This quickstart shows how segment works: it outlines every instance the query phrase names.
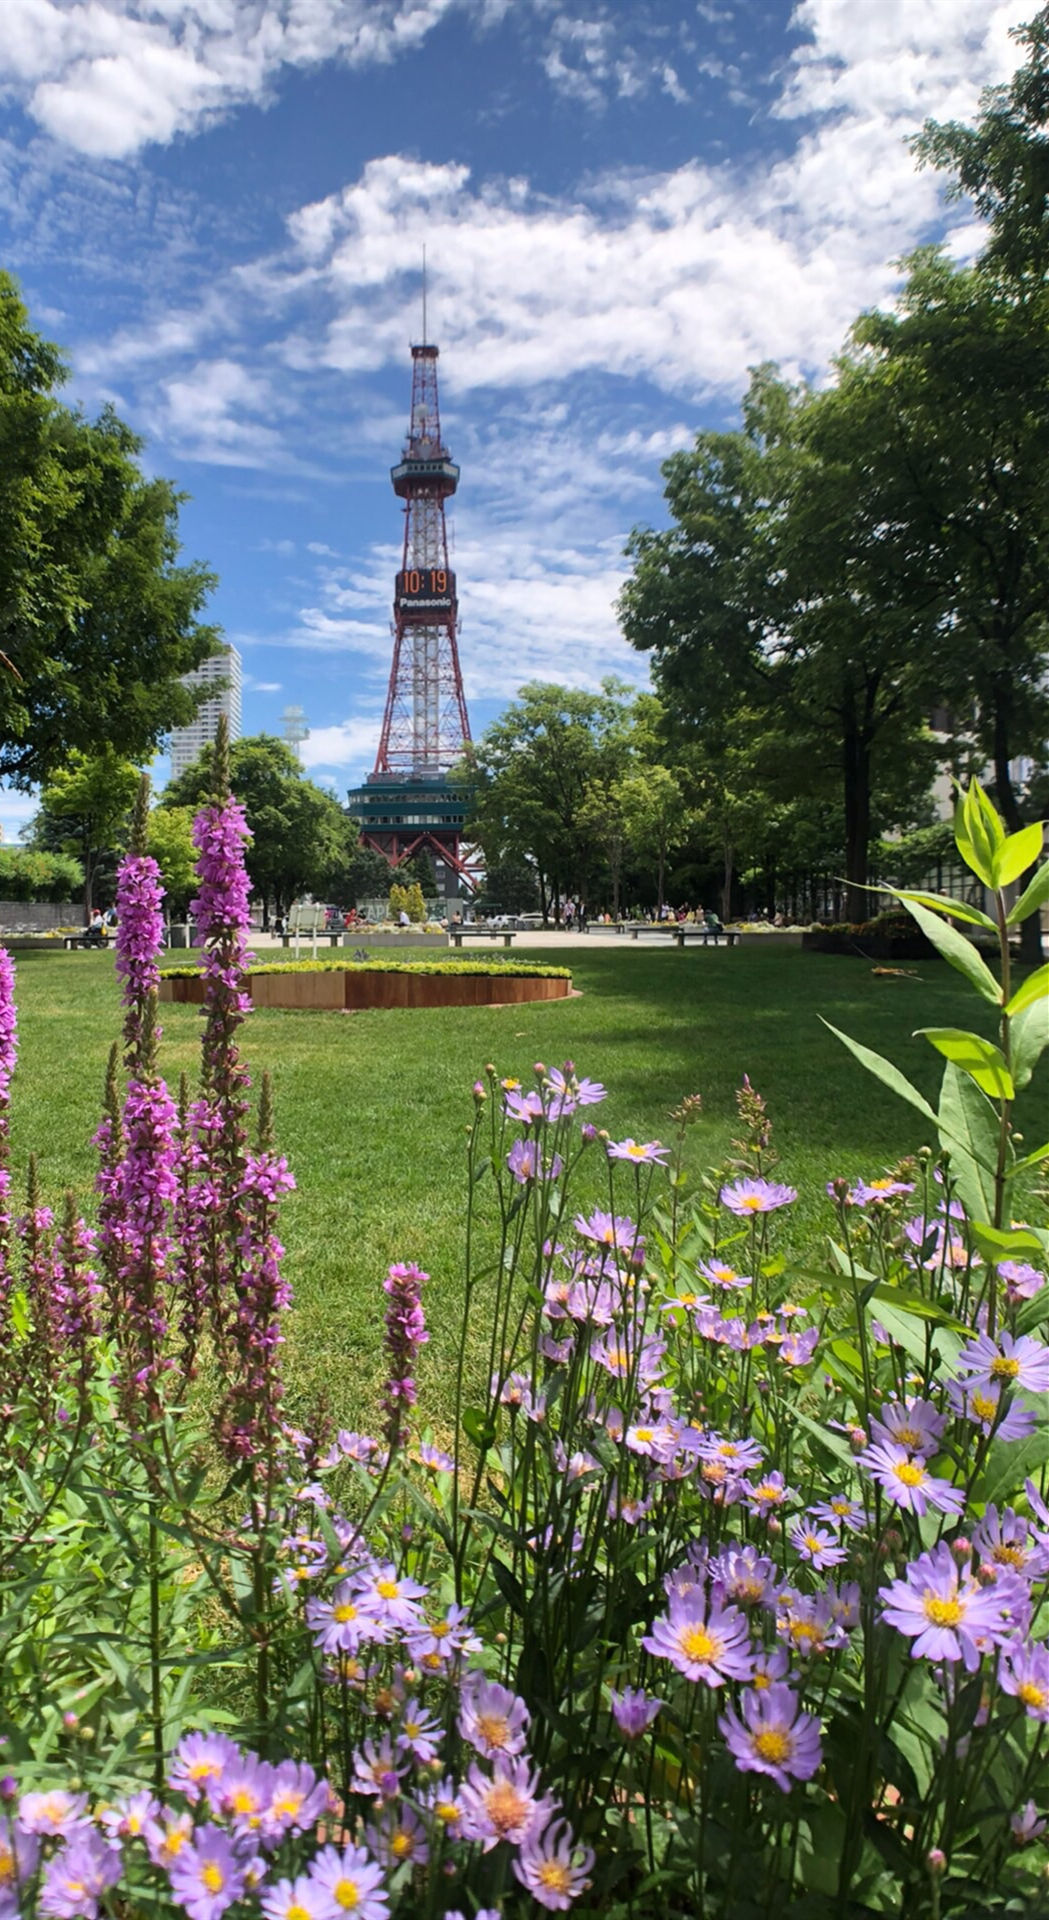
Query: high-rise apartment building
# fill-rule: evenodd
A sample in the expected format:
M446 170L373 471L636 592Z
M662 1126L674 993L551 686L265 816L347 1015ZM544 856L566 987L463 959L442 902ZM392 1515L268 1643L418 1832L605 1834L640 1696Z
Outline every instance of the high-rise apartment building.
M190 725L172 731L169 746L172 779L176 778L195 762L203 748L215 740L220 713L227 716L231 741L240 738L242 709L242 663L238 650L225 642L216 654L211 656L198 668L184 677L184 684L193 689L225 682L215 693L203 700Z

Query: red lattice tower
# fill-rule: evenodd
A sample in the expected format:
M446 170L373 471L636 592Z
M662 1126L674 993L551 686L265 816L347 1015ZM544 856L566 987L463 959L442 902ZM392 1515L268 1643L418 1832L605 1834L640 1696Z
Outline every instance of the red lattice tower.
M410 425L402 459L390 472L395 493L406 503L402 563L396 579L393 622L394 652L380 740L372 779L387 774L416 779L432 778L458 761L471 737L458 654L458 611L455 574L449 567L445 503L457 490L459 473L441 439L437 378L438 346L426 343L411 346L413 368Z

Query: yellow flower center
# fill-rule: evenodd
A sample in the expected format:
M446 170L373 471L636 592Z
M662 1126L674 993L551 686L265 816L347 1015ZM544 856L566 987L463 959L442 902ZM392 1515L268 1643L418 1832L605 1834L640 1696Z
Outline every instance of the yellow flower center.
M350 1602L343 1602L333 1607L333 1619L339 1624L344 1624L356 1618L358 1613L356 1606Z
M759 1672L753 1675L750 1683L753 1688L759 1690L767 1689L772 1684L770 1678L767 1674Z
M761 1197L754 1195L744 1196L741 1203L743 1209L752 1212L758 1212L761 1208Z
M189 1778L195 1782L203 1781L216 1777L220 1770L216 1762L208 1760L198 1760L190 1765L188 1772Z
M754 1491L754 1498L761 1501L772 1502L779 1502L783 1497L783 1490L772 1483L765 1482L758 1484Z
M352 1911L360 1905L360 1891L357 1883L349 1879L340 1879L335 1885L333 1890L336 1903L343 1909L347 1911Z
M380 1597L386 1600L391 1600L397 1597L399 1590L398 1582L384 1579L377 1582L376 1591Z
M5 1843L0 1842L0 1885L7 1885L14 1879L15 1867L14 1853L10 1847Z
M224 1877L218 1865L213 1862L208 1862L203 1868L201 1874L201 1880L209 1893L216 1894L222 1891L224 1884Z
M412 1835L402 1829L398 1829L392 1836L390 1842L390 1850L394 1857L400 1860L405 1858L412 1852L414 1844Z
M1029 1681L1020 1684L1017 1689L1017 1696L1025 1706L1038 1710L1044 1710L1049 1704L1049 1689L1039 1686L1033 1682Z
M1013 1380L1018 1374L1020 1369L1019 1362L1015 1358L1004 1356L998 1356L992 1363L989 1371L992 1379Z
M238 1814L250 1814L257 1810L258 1802L257 1797L251 1788L243 1787L232 1793L230 1803L233 1811Z
M434 1624L430 1630L433 1636L438 1639L442 1639L451 1633L451 1624L446 1620L439 1620Z
M890 1188L894 1182L887 1178L879 1178L868 1183L871 1190L884 1191Z
M649 1443L653 1438L653 1430L648 1428L637 1428L635 1431L635 1439L643 1443Z
M688 1659L700 1662L705 1661L716 1655L720 1649L720 1641L711 1635L702 1626L694 1625L684 1629L680 1637L680 1647Z
M698 1297L695 1293L683 1291L676 1298L676 1303L686 1306L692 1306L697 1303Z
M547 1860L538 1869L536 1877L544 1887L561 1896L571 1897L572 1887L572 1877L569 1869L556 1860Z
M493 1713L482 1713L477 1716L478 1731L487 1745L493 1748L501 1748L506 1745L510 1737L509 1721L503 1716Z
M510 1781L500 1780L492 1785L485 1797L485 1808L492 1825L500 1836L504 1837L522 1824L529 1812L529 1803Z
M179 1854L186 1843L187 1836L182 1829L172 1829L167 1834L163 1843L162 1852L166 1858L174 1858Z
M993 1397L977 1393L973 1393L971 1397L971 1409L980 1421L992 1422L997 1412L997 1400Z
M993 1549L992 1558L996 1563L1010 1566L1023 1571L1027 1557L1026 1553L1020 1548L1002 1543L997 1543Z
M814 1533L808 1533L804 1535L804 1545L812 1552L817 1552L821 1550L823 1543Z
M434 1811L439 1821L447 1825L455 1823L460 1817L460 1810L456 1803L449 1801L438 1801L434 1807Z
M767 1728L754 1735L753 1742L755 1752L763 1759L777 1765L783 1764L790 1756L791 1744L788 1734L779 1729Z
M899 1427L894 1430L894 1437L898 1444L913 1450L918 1448L922 1445L924 1437L920 1430L914 1427Z
M895 1471L897 1479L907 1487L916 1487L921 1485L926 1477L924 1469L915 1462L909 1461L903 1463L896 1467Z
M957 1600L940 1598L932 1595L925 1595L923 1602L924 1612L932 1624L941 1627L954 1627L964 1618L964 1608Z
M287 1909L286 1920L310 1920L309 1910L296 1902Z
M272 1811L277 1814L286 1815L293 1818L300 1812L303 1801L303 1795L295 1790L289 1789L274 1797L272 1804Z
M436 1651L431 1651L422 1656L419 1663L421 1667L425 1668L429 1671L440 1671L442 1663L440 1655Z

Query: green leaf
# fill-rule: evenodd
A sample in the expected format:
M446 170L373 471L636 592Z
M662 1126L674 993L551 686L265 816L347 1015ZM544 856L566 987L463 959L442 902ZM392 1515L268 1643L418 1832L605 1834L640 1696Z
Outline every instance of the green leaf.
M916 1029L916 1036L924 1036L944 1058L957 1064L982 1090L993 1098L1011 1100L1015 1097L1014 1086L1003 1055L997 1046L968 1031L951 1028Z
M824 1024L874 1077L897 1094L926 1118L937 1124L938 1116L929 1103L894 1064L842 1032L821 1016Z
M1037 821L1008 836L995 854L992 866L995 889L1008 887L1038 861L1042 851L1043 839L1043 823Z
M1031 1228L1019 1227L1008 1229L1000 1229L978 1220L969 1220L969 1230L981 1253L992 1265L1006 1259L1023 1259L1032 1254L1040 1258L1045 1250L1037 1234Z
M1046 963L1028 976L1012 996L1005 1009L1007 1015L1014 1017L1039 1000L1044 999L1049 1003L1049 963Z
M973 779L962 803L963 820L969 846L979 866L974 868L986 885L994 887L993 875L994 859L1005 838L1004 826L978 780Z
M1001 995L998 983L971 941L949 924L914 901L905 899L907 909L931 943L948 962L967 977L981 995L996 1006L1000 1005Z
M924 1367L927 1355L927 1336L920 1320L885 1298L879 1293L867 1308L868 1320L880 1323L892 1341L901 1347L919 1366Z
M927 892L905 889L901 890L889 888L885 889L903 902L915 902L945 916L978 926L993 933L997 931L995 921L979 909L965 902L958 901L950 897Z
M948 1062L945 1067L939 1102L939 1126L941 1142L949 1152L960 1199L971 1218L993 1220L995 1208L995 1169L997 1162L999 1116L986 1097L954 1063Z
M1039 1000L1026 1008L1014 1019L1010 1035L1010 1054L1014 1085L1020 1090L1028 1084L1043 1052L1049 1044L1049 1001Z
M470 1407L463 1410L462 1421L463 1427L469 1439L481 1452L486 1452L494 1442L496 1429L494 1421L488 1419L484 1410Z
M1006 916L1006 925L1012 926L1020 923L1038 909L1049 901L1049 860L1038 869L1027 887Z

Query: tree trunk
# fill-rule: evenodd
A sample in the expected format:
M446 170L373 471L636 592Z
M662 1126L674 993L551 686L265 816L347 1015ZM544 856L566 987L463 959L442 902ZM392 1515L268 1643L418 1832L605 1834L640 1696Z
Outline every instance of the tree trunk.
M734 849L727 841L723 848L724 861L723 876L723 882L721 892L722 901L721 916L724 922L731 918L731 902L734 867Z
M664 902L665 853L661 846L658 853L657 902L657 918L661 916Z
M1024 824L1011 775L1006 708L1006 701L996 700L994 726L994 771L996 800L1007 830L1011 834L1019 831ZM1022 923L1020 931L1020 958L1026 966L1038 967L1043 961L1040 909ZM1024 889L1041 863L1040 860L1020 878L1019 891Z
M845 826L845 870L846 887L844 908L846 920L855 924L870 918L870 904L867 889L871 813L870 736L856 721L853 713L844 716L842 748Z

